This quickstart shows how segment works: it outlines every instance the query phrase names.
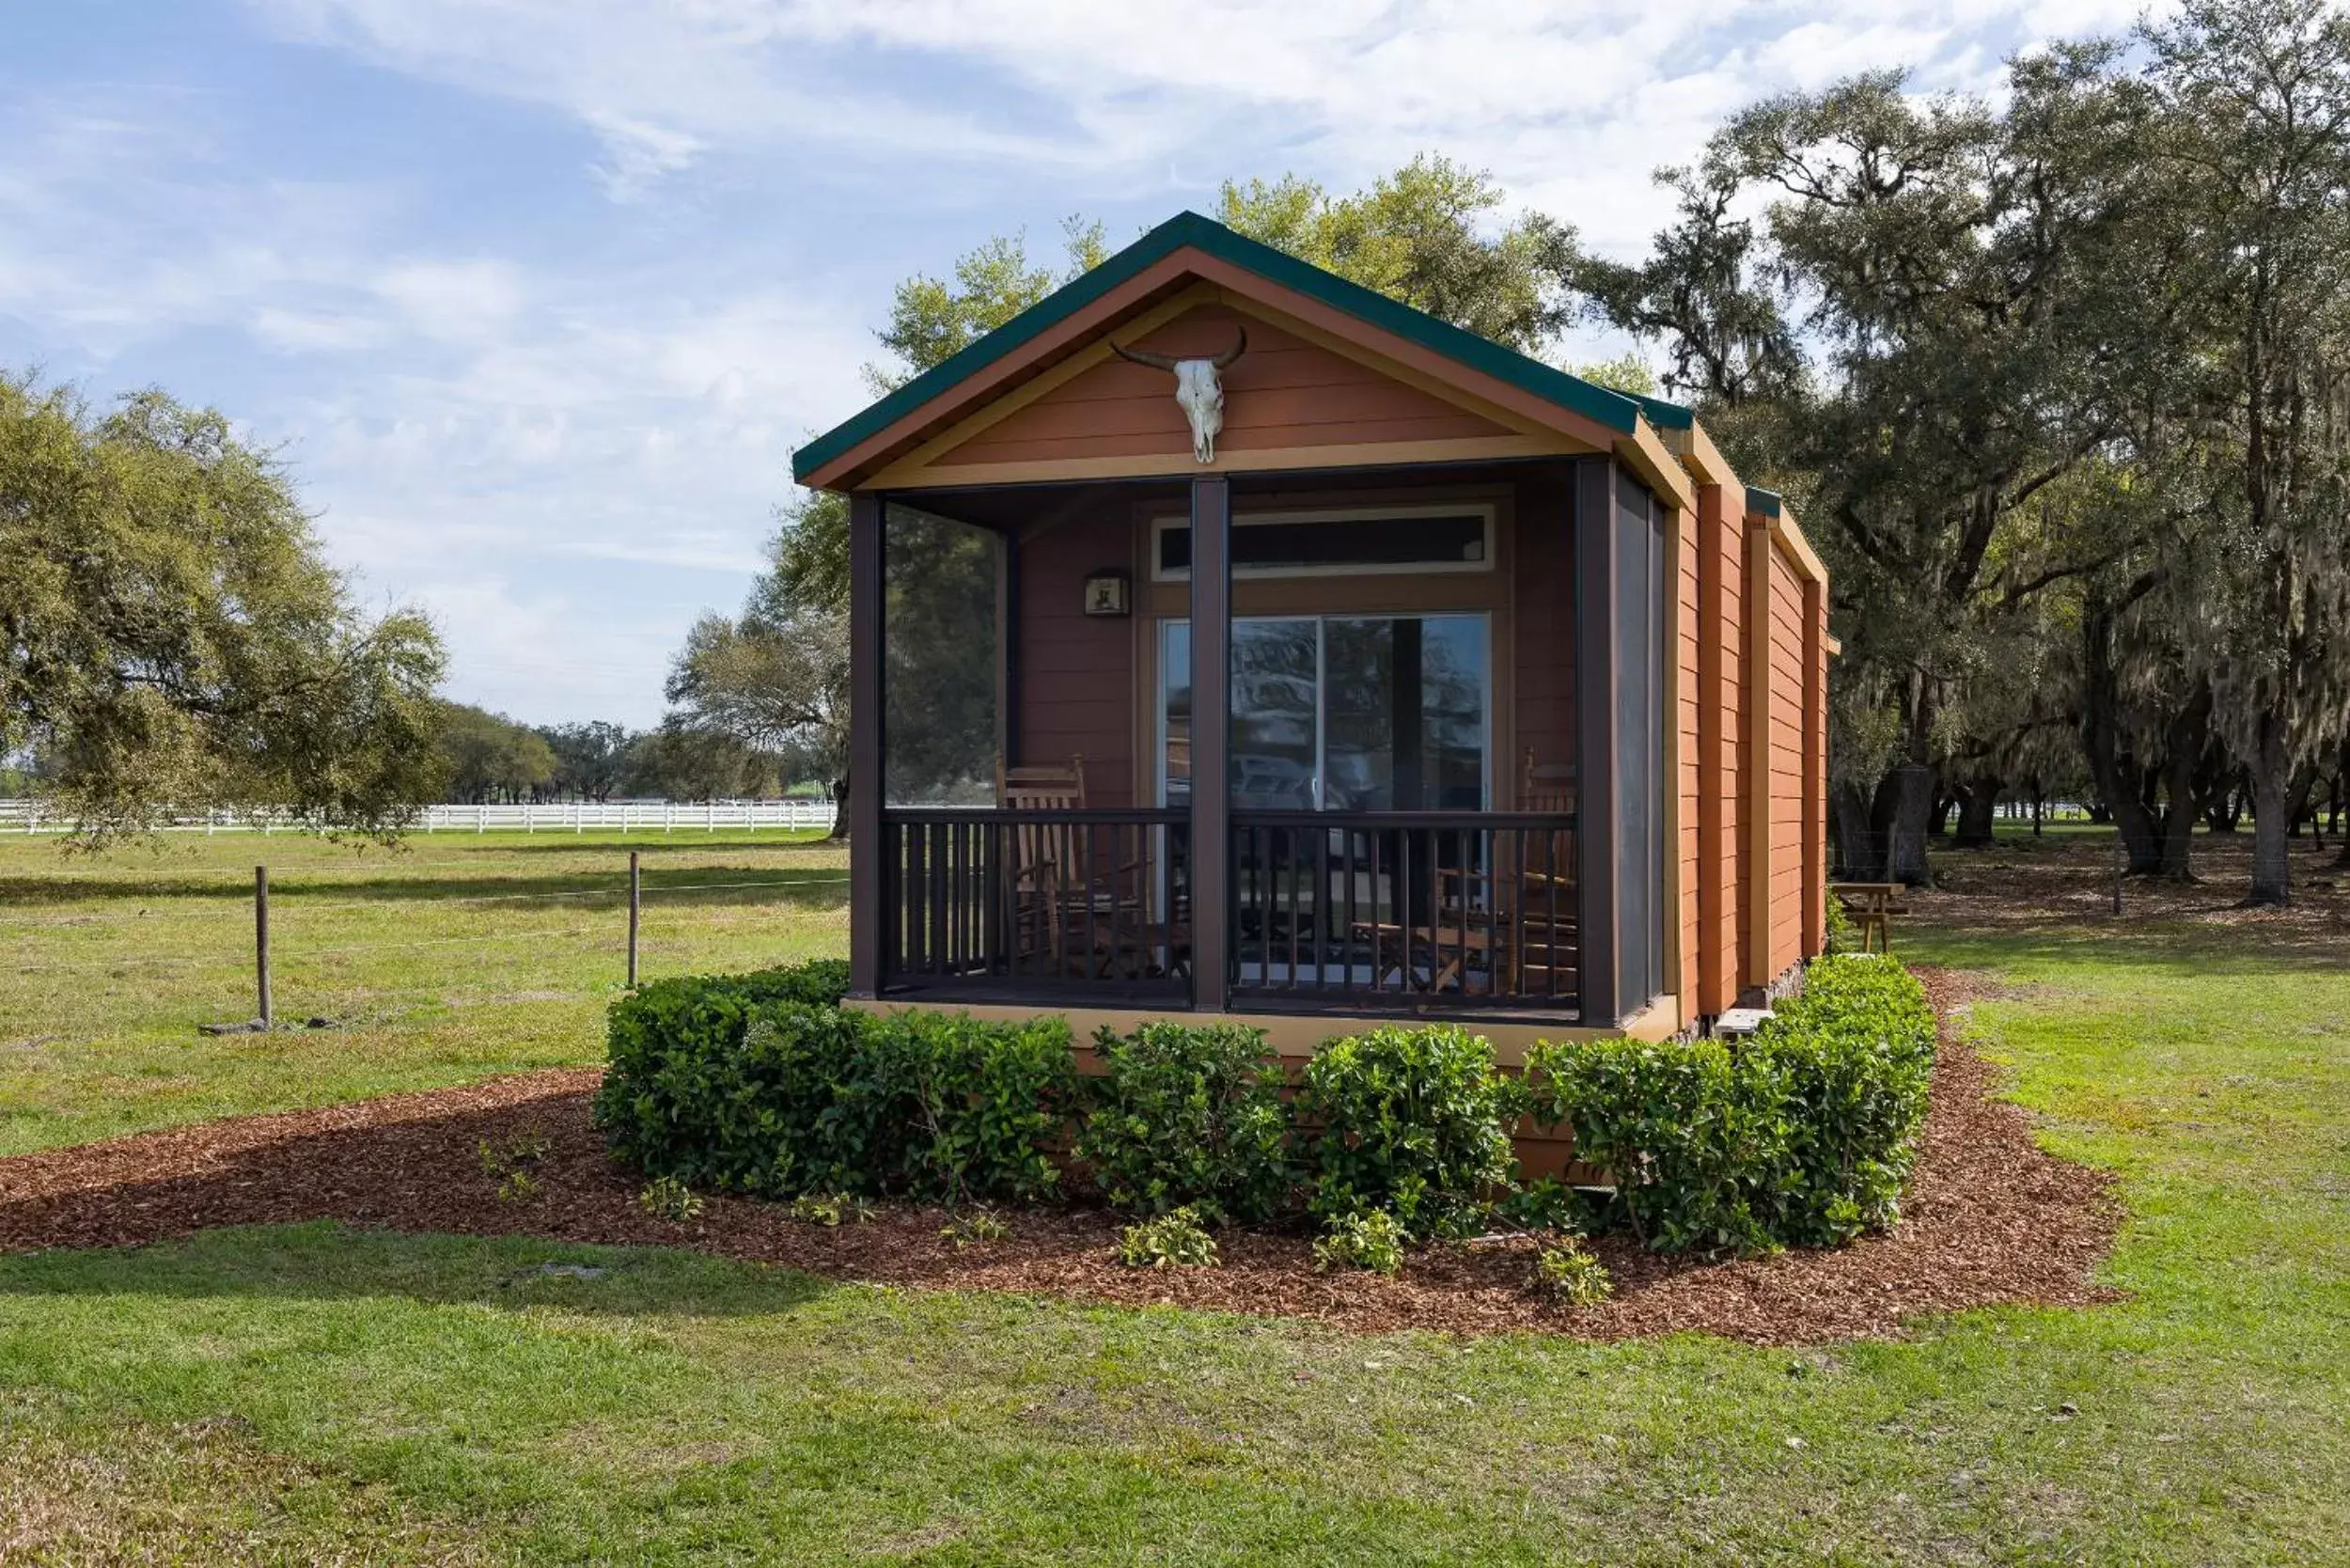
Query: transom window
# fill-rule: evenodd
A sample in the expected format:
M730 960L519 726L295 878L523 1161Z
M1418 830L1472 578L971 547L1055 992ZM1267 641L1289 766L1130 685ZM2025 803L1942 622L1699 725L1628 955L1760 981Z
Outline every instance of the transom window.
M1361 510L1275 512L1235 515L1230 535L1231 571L1238 578L1491 571L1493 557L1494 508L1485 505L1453 504ZM1187 518L1168 517L1153 523L1152 575L1158 581L1188 581L1192 563L1191 527Z
M1485 807L1489 775L1490 665L1488 618L1480 613L1438 615L1236 618L1231 624L1230 799L1235 809L1479 810ZM1161 800L1173 807L1190 798L1190 622L1171 619L1161 623Z

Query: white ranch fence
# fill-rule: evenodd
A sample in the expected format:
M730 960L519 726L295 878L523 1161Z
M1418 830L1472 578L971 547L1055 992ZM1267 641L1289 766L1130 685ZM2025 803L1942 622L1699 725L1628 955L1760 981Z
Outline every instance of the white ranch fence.
M434 833L637 831L687 832L832 829L838 811L830 800L793 798L777 800L682 803L655 800L480 805L438 804L424 808L413 831ZM218 813L176 816L164 830L209 834L284 831L291 825L283 820ZM68 832L75 825L70 820L44 812L37 801L0 799L0 833Z

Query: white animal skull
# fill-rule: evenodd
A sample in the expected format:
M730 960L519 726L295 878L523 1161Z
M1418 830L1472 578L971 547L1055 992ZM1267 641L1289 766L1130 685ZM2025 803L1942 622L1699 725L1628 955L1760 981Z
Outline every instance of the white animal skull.
M1246 328L1239 330L1231 349L1212 357L1182 358L1130 350L1112 344L1115 353L1129 361L1173 372L1177 382L1175 397L1189 420L1196 461L1203 464L1214 461L1214 439L1223 427L1224 393L1217 371L1236 360L1246 347Z

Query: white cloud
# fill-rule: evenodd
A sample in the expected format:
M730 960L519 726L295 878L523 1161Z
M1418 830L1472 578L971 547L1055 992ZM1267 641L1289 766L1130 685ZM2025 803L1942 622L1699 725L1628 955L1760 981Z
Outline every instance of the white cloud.
M1204 204L1219 178L1300 171L1344 189L1426 149L1490 169L1517 201L1572 219L1602 248L1634 251L1664 214L1650 171L1691 155L1722 117L1760 96L1867 66L1914 64L1922 88L1992 88L2002 54L2042 33L2125 24L2135 0L1295 0L1278 7L1226 0L245 0L273 34L386 73L366 113L437 115L450 87L558 127L555 143L399 152L398 121L365 170L245 125L235 92L172 83L182 60L0 98L0 362L40 360L103 391L155 380L227 408L292 463L337 559L363 573L368 593L424 603L451 641L455 695L533 716L654 717L666 657L699 609L736 603L788 486L788 447L855 409L888 282L1025 218L1108 210L1120 223ZM495 211L499 179L518 194L581 193L542 228ZM251 47L224 28L213 48Z
M877 150L983 174L1011 159L1017 171L1091 192L1303 166L1349 181L1431 147L1489 168L1514 192L1559 186L1570 173L1603 180L1610 199L1585 204L1586 227L1608 244L1633 244L1662 212L1644 179L1654 165L1688 156L1705 126L1750 98L1877 65L1917 65L1922 87L1988 88L2005 52L2046 27L2119 27L2132 13L2118 0L1826 0L1796 9L1781 0L1589 0L1574 5L1459 0L1302 0L1277 8L1242 0L250 0L285 28L402 70L558 109L596 133L605 150L598 171L616 194L631 195L712 153L799 144ZM957 94L915 94L896 77L957 75Z
M604 144L606 156L593 170L609 196L619 201L631 200L664 177L687 167L705 144L697 136L679 131L601 112L590 112L587 118Z
M473 344L494 335L523 309L525 288L517 268L500 261L420 259L401 262L387 269L371 281L374 291L405 315L411 326L427 337L453 342Z

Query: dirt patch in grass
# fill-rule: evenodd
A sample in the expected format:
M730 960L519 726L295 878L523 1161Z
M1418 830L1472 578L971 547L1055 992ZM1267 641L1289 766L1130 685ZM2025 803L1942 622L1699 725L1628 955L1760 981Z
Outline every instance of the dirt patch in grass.
M62 1423L57 1411L28 1407L21 1396L0 1400L0 1562L67 1564L383 1563L400 1561L459 1564L499 1560L461 1528L410 1518L384 1488L316 1469L259 1449L242 1419L215 1418L170 1426L120 1421Z
M828 1229L790 1219L779 1204L711 1197L698 1219L676 1226L641 1212L638 1179L613 1164L588 1116L597 1071L558 1070L326 1108L226 1121L0 1160L0 1250L136 1245L218 1226L327 1219L419 1231L536 1235L588 1243L680 1246L855 1280L912 1287L997 1290L1131 1305L1157 1304L1311 1319L1350 1330L1551 1331L1604 1341L1697 1329L1765 1345L1894 1335L1917 1315L2006 1302L2086 1305L2111 1298L2089 1278L2109 1247L2120 1217L2106 1177L2041 1152L2020 1108L1992 1098L1992 1070L1950 1027L1950 1011L1967 997L1961 977L1927 970L1922 976L1944 1020L1919 1168L1899 1226L1847 1248L1718 1263L1658 1256L1613 1236L1593 1245L1616 1279L1616 1298L1595 1309L1550 1309L1528 1292L1531 1242L1434 1247L1413 1255L1399 1278L1313 1273L1305 1235L1226 1234L1221 1268L1133 1271L1113 1261L1118 1217L1091 1208L1010 1213L1008 1239L959 1247L941 1236L940 1210L885 1203L870 1221ZM500 1200L501 1175L485 1171L479 1149L536 1148L523 1200Z
M2109 835L2054 834L2043 839L2003 838L1992 848L1964 851L1941 848L1933 855L1937 886L1908 895L1915 916L1948 935L2059 933L2071 937L2128 937L2159 928L2173 938L2205 936L2216 949L2251 936L2267 956L2342 963L2350 931L2350 872L2336 843L2302 839L2292 843L2293 903L2285 908L2249 908L2251 834L2197 837L2190 883L2136 876L2122 880L2122 913L2114 913L2116 840ZM1892 941L1899 951L1908 921L1895 917Z

